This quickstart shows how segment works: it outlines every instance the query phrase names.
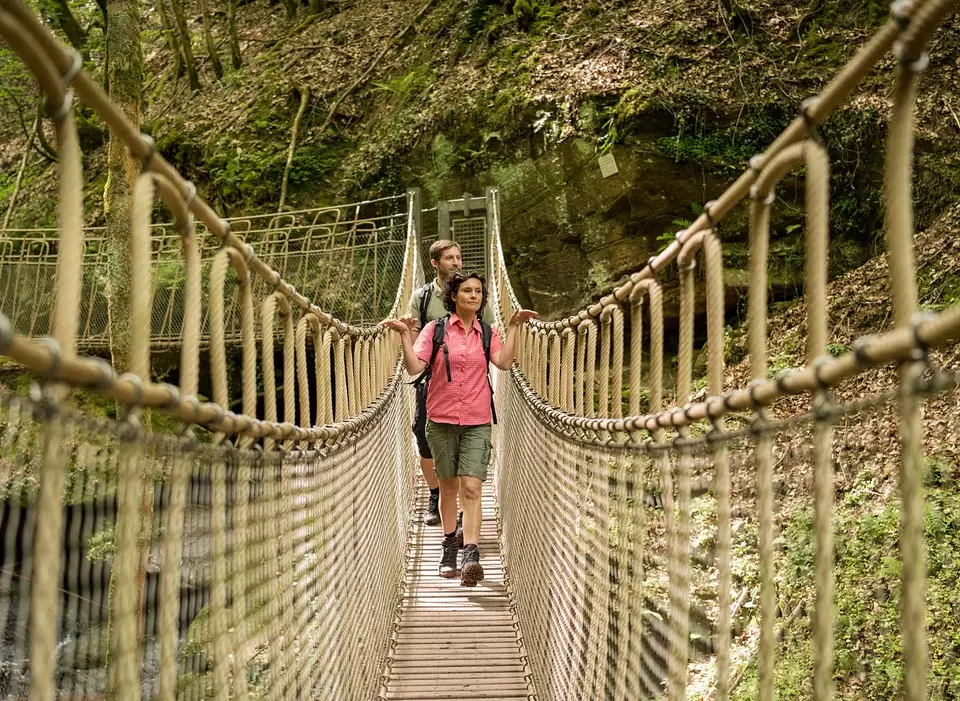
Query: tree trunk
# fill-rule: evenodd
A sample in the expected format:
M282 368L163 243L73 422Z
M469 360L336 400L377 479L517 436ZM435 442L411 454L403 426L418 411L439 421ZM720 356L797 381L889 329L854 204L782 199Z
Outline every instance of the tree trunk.
M107 181L104 192L104 207L106 222L108 327L111 354L115 370L120 374L130 368L131 344L131 306L130 293L133 282L131 271L132 195L141 170L139 161L131 155L125 143L111 129L107 157ZM106 39L109 61L106 70L109 80L109 98L134 125L140 126L144 62L140 40L140 11L138 0L107 0L108 29ZM144 565L145 554L141 550L137 574L137 631L139 636L142 629L142 606L146 571ZM140 515L141 549L149 548L149 537L142 538L143 529L152 525L152 498L149 512ZM108 679L107 699L116 698L116 679ZM145 488L153 492L152 480L147 479ZM112 622L108 626L110 640L114 636Z
M108 68L110 61L108 47L104 47L104 57L102 79L102 87L104 92L109 94L109 73ZM102 25L103 35L106 36L109 30L109 18L107 6L107 0L96 0L96 3L101 12L102 18Z
M170 20L170 18L166 10L166 0L156 0L156 6L160 16L163 29L174 63L173 72L175 81L179 78L183 69L183 61L179 38Z
M171 0L171 4L174 11L177 26L179 30L187 68L191 90L196 91L200 90L200 85L199 78L194 57L190 35L187 27L182 5L182 0Z
M53 162L58 162L59 158L58 153L54 147L49 142L44 131L44 101L42 98L37 101L37 110L36 117L39 122L39 126L36 132L37 141L40 153Z
M242 60L236 21L236 0L228 0L228 23L230 39L231 58L233 69L239 69L242 64Z
M140 171L140 163L131 157L126 146L111 130L108 147L108 175L104 193L104 203L109 266L108 277L108 309L110 333L110 347L116 372L127 371L130 346L130 245L132 193ZM139 125L143 66L139 32L140 26L138 0L108 0L109 21L107 39L110 62L107 68L110 89L109 97L133 124Z
M222 79L223 74L223 70L222 66L213 37L207 4L206 0L200 0L200 4L202 16L202 21L204 37L207 50L215 75L218 81Z
M284 6L286 11L286 15L288 19L292 19L296 16L297 6L297 0L284 0Z
M87 33L75 18L66 0L47 0L40 6L48 13L54 24L60 28L66 36L71 45L86 56Z

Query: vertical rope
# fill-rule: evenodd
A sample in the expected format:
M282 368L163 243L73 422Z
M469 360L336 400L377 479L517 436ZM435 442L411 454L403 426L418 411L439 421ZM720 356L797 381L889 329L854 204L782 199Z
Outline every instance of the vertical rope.
M248 692L245 648L249 639L249 626L247 621L248 563L250 512L250 466L248 460L241 458L237 460L235 501L232 592L233 596L232 616L234 629L232 654L233 666L233 685L234 697L240 701L247 701ZM247 415L256 416L255 412Z
M569 328L565 328L562 333L561 338L561 363L563 368L562 377L562 395L560 404L564 410L569 413L574 411L574 401L573 397L574 387L574 369L576 337L574 331Z
M833 696L834 624L834 543L833 530L834 482L832 448L833 431L828 419L818 416L814 428L814 486L815 582L816 596L813 626L814 650L814 701L831 701ZM827 351L827 321L828 317L827 282L827 260L829 216L829 171L826 148L810 139L806 145L807 182L806 187L807 224L806 229L806 298L808 335L807 358L812 367ZM830 392L821 387L813 398L815 415L830 402Z
M903 633L905 700L920 701L926 698L927 651L924 620L925 552L923 537L923 468L921 406L911 387L922 370L921 362L907 362L900 365L900 382L906 389L899 403L901 448L900 488L902 504L900 548L903 565L902 580L901 626ZM904 328L910 325L917 308L917 290L912 240L914 232L912 192L912 174L914 139L914 115L916 100L916 71L904 62L897 71L885 164L886 225L891 297L896 327Z
M757 473L759 578L760 582L760 629L758 651L758 701L774 701L774 632L775 612L773 566L773 529L772 438L764 433L757 433L755 440L755 461ZM749 259L750 285L748 295L748 346L752 379L756 382L766 376L766 354L767 274L770 210L775 199L771 185L762 187L759 182L751 191L749 243ZM754 424L759 429L763 428L766 414L762 409L757 409Z
M597 326L595 321L591 319L585 322L587 339L586 346L586 352L585 373L584 382L585 386L584 395L584 414L589 417L597 417L594 398L596 379L597 345Z
M241 312L242 355L242 410L245 415L256 418L257 412L257 374L256 325L253 297L253 282L248 269L240 280ZM248 448L249 440L241 444Z
M631 294L630 299L631 306L630 331L631 335L630 346L629 381L629 406L628 411L630 416L639 416L641 409L641 401L640 390L642 386L642 345L643 341L642 324L642 304L643 296L647 289L647 285L638 285Z
M718 576L718 614L716 630L716 665L717 669L715 701L727 701L729 694L729 683L731 640L731 549L730 472L728 448L724 442L716 442L713 452L713 460L715 472L714 491L717 507L716 545ZM723 392L724 348L724 304L725 298L723 280L722 247L716 236L712 232L704 239L704 252L706 265L708 354L708 393L714 397L719 397ZM713 430L719 438L724 430L724 419L718 418L713 420Z
M349 414L348 395L346 383L347 371L346 361L348 354L346 349L347 341L347 337L343 335L338 335L334 363L334 372L336 384L335 409L334 419L339 422L347 418Z
M317 385L318 398L317 403L318 413L317 424L323 425L332 423L334 419L333 404L333 394L331 390L331 351L334 333L330 328L323 331L322 340L317 358Z
M562 369L560 339L558 332L552 331L546 336L547 352L549 360L547 393L548 391L548 401L554 406L559 406L562 389Z
M282 630L279 585L278 577L281 571L278 543L280 472L281 466L278 453L272 452L272 447L264 457L264 473L263 514L265 526L265 536L264 543L266 552L262 562L264 594L266 599L265 614L268 636L269 684L267 696L269 701L284 701L283 646L283 635L287 632ZM263 334L264 341L272 332L272 326L269 334Z
M284 423L296 424L296 404L297 400L296 389L296 336L292 310L285 296L279 305L283 326L283 337L284 341L283 354L283 378L284 412L283 419ZM288 441L287 450L291 446Z
M226 463L219 455L212 461L210 474L211 482L211 509L210 516L211 538L211 630L213 654L213 688L215 701L228 701L230 694L229 676L231 664L229 647L227 638L228 632L226 601Z
M585 392L586 358L586 336L588 325L582 322L577 328L576 335L576 365L574 383L574 413L577 415L585 415Z
M602 418L610 417L610 371L611 347L612 307L606 307L601 315L600 328L600 359L598 369L598 416Z
M160 570L160 596L158 701L174 701L176 688L177 650L180 604L181 564L187 484L190 465L190 453L180 452L173 459L169 481L169 502L165 516L162 546L169 565ZM199 347L202 295L202 272L194 220L191 216L182 232L185 272L184 301L184 316L180 368L180 391L182 396L195 396L198 391L199 377Z
M542 332L535 329L532 333L530 353L530 365L532 385L536 392L542 397L544 396L540 370L540 362L542 354Z
M140 542L142 490L139 467L142 447L129 439L123 446L117 492L116 552L113 565L114 604L111 611L112 643L111 650L112 668L107 675L113 679L115 697L136 701L140 699L138 625ZM137 182L133 193L131 255L131 277L139 282L131 288L131 337L133 341L130 357L130 371L142 380L149 378L149 350L151 298L149 225L154 196L153 177L143 176ZM136 411L132 408L129 420L136 421Z
M617 305L612 308L612 330L613 364L611 372L610 394L611 402L610 417L619 418L623 416L622 400L624 357L624 315L621 307Z
M651 320L650 361L650 389L649 412L654 413L661 411L663 407L663 372L664 350L664 325L662 303L662 291L660 285L654 281L649 286L649 300Z
M283 635L282 689L286 695L292 690L296 654L294 617L295 595L293 576L292 546L293 542L293 506L291 493L294 487L292 469L295 463L287 460L281 454L277 489L280 502L279 522L280 570L281 620ZM295 354L296 336L292 310L286 297L279 297L278 301L284 330L284 366L283 377L284 399L284 424L296 424L296 361ZM292 448L293 441L287 440L284 446L284 454Z
M296 328L296 353L297 379L300 408L298 417L300 426L309 428L311 424L310 400L308 370L306 344L307 326L313 315L304 315L298 322Z
M668 698L672 701L681 701L685 698L686 680L686 670L689 657L689 559L692 457L687 449L681 449L678 460L677 502L670 589L672 634L668 684ZM678 403L690 400L692 382L694 288L694 272L692 264L680 270L680 334L678 357L677 394ZM686 437L688 433L686 429L679 429L679 436Z
M32 621L30 645L31 667L29 701L53 701L55 690L54 679L57 640L58 584L62 544L62 498L64 477L63 444L63 428L57 420L46 427L43 449L43 458L40 466L37 510L44 517L37 519L33 539L34 574L30 602L30 612ZM74 355L78 323L83 247L82 163L73 111L69 109L61 118L54 120L60 156L59 169L59 253L56 272L57 290L52 321L52 334L62 354L69 358ZM55 403L66 391L57 387L48 393L48 399Z
M345 357L345 377L347 384L347 396L348 416L353 416L357 414L359 410L359 396L355 360L357 339L350 336L346 336Z
M210 364L212 396L213 401L222 406L226 406L227 388L226 365L226 352L224 342L224 287L226 276L226 272L230 259L230 253L228 249L223 249L216 254L211 265L209 289L210 309L209 321L210 333Z
M269 422L277 423L276 380L274 361L274 320L279 299L286 299L279 293L273 293L264 300L261 306L261 341L264 405L264 419ZM276 441L272 436L264 439L264 449L268 452L273 451Z

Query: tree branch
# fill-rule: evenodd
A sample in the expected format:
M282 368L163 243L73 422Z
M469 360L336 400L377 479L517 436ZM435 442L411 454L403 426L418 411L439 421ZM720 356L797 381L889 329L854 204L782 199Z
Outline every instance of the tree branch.
M6 231L10 218L15 207L16 202L21 186L33 142L40 127L40 119L38 115L34 121L32 131L24 151L19 170L16 179L13 191L11 195L10 200L0 231Z
M405 36L434 4L436 0L428 0L424 6L420 9L410 23L401 31L389 39L386 45L382 50L371 62L363 73L339 95L332 105L319 131L321 136L329 125L343 100L355 90L369 75L393 46L395 41Z
M280 199L278 206L278 213L282 212L285 203L288 185L289 176L292 166L300 124L303 115L308 104L310 91L308 86L304 86L301 95L300 105L294 121L291 132L291 136L284 173L282 178Z

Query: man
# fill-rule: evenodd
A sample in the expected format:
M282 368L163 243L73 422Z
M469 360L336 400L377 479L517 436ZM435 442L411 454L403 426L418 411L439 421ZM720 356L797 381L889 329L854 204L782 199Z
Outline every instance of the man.
M407 318L414 318L413 331L418 332L428 323L446 315L448 311L444 308L443 295L447 281L462 268L462 259L460 245L450 240L438 240L431 245L429 253L432 266L437 274L433 281L414 291L407 310ZM434 460L426 439L426 415L425 394L418 394L418 398L413 429L416 437L420 459L420 467L424 478L430 490L430 496L427 510L423 518L424 525L439 525L441 521L439 510L440 485L435 473ZM494 324L494 314L490 305L485 305L482 316L482 321L491 326Z

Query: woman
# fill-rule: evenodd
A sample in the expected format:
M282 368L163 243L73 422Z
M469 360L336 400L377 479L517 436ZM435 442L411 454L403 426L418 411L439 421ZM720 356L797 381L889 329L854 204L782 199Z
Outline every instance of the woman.
M480 319L487 297L486 281L481 275L456 272L446 283L443 306L451 313L448 317L428 323L414 341L412 330L416 320L411 316L381 322L400 335L405 367L410 375L420 375L433 360L427 395L427 440L434 458L436 472L440 485L440 512L444 535L439 575L451 579L460 571L461 586L474 586L484 578L478 546L482 516L481 494L491 453L491 393L484 340L484 327ZM536 316L534 311L519 310L510 319L505 343L497 332L489 335L489 359L498 368L509 371L515 359L517 332L521 324ZM458 569L457 506L458 491L463 512L463 556ZM440 348L434 349L436 324L444 324Z

